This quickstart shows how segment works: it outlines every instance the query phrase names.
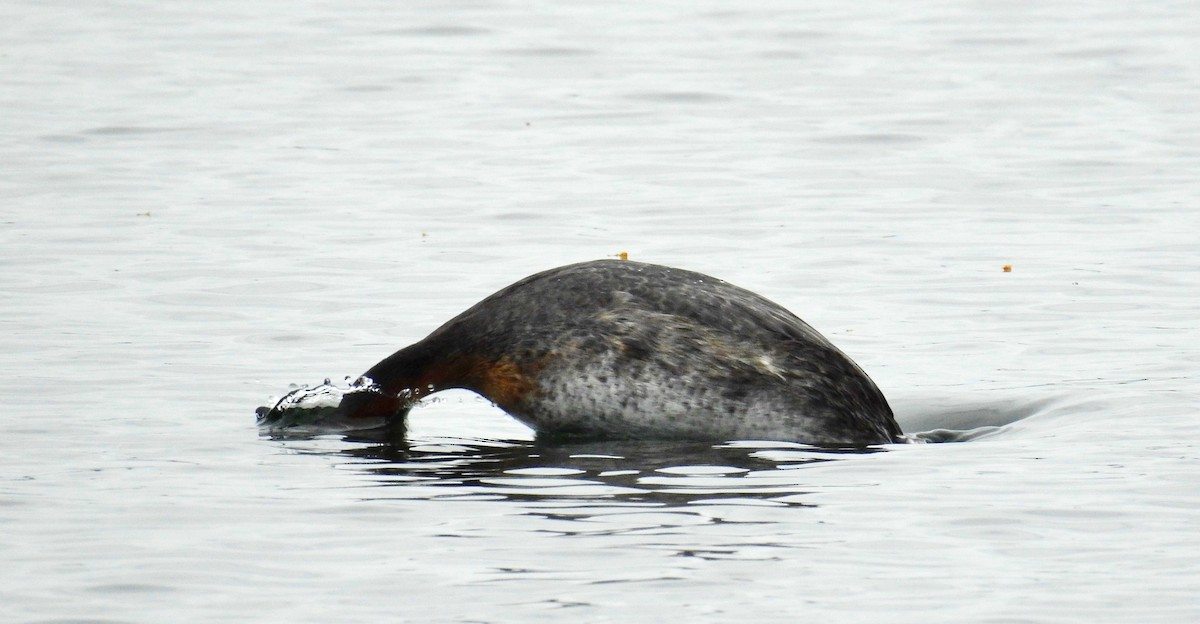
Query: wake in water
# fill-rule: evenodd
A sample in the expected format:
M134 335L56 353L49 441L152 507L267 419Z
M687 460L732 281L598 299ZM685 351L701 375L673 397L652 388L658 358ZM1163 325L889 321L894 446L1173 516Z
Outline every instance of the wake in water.
M979 399L967 400L942 398L907 401L892 401L899 422L912 441L933 443L950 442L965 442L999 434L1015 423L1045 412L1052 403L1054 399L1013 399L1001 400L991 399L984 403Z

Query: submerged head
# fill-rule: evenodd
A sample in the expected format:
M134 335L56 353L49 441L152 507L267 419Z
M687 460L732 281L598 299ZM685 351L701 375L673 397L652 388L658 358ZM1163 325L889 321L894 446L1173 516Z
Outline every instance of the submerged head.
M272 406L262 406L256 409L257 421L260 428L271 431L324 432L355 431L381 428L403 422L411 406L410 402L384 392L377 386L366 380L361 379L344 388L333 385L327 379L324 383L311 386L302 386L291 391Z

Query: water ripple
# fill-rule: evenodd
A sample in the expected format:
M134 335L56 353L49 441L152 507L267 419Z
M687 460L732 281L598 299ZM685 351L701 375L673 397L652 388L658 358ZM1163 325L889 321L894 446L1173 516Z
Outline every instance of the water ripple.
M369 487L389 488L387 492L375 492L370 498L500 499L535 503L578 504L587 509L582 515L590 518L633 505L671 508L718 504L770 504L786 506L806 506L803 496L817 488L803 468L871 454L885 449L829 450L798 444L774 442L733 442L719 445L662 441L630 442L593 442L561 445L532 442L448 438L363 444L349 437L340 443L326 439L282 441L293 451L338 457L348 468L366 477ZM552 515L564 515L559 508Z

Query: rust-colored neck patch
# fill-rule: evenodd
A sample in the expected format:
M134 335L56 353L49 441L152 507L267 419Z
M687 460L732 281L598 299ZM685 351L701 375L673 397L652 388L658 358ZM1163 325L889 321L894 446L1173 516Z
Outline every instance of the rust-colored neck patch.
M378 380L387 391L404 398L411 404L432 393L449 388L464 388L476 392L501 407L506 408L520 404L536 391L537 385L534 375L543 367L540 362L518 363L507 355L494 359L476 355L459 355L454 357L443 358L422 362L423 366L416 369L401 369L390 379Z
M522 366L505 356L493 361L478 360L471 368L473 385L469 387L501 407L507 409L523 402L537 391L537 383L532 374L541 368L540 364Z

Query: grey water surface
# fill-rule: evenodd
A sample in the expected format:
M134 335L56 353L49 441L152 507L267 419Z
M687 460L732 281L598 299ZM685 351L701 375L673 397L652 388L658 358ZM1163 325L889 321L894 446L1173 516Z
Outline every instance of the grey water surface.
M1200 336L1200 6L1193 2L757 2L10 2L0 3L0 569L0 621L17 623L244 622L784 622L1193 622L1200 618ZM538 444L532 433L471 393L449 391L414 411L404 439L264 438L254 427L254 409L294 384L355 375L495 290L539 269L619 254L713 274L785 304L856 359L888 395L905 430L936 442L838 454L780 442Z

